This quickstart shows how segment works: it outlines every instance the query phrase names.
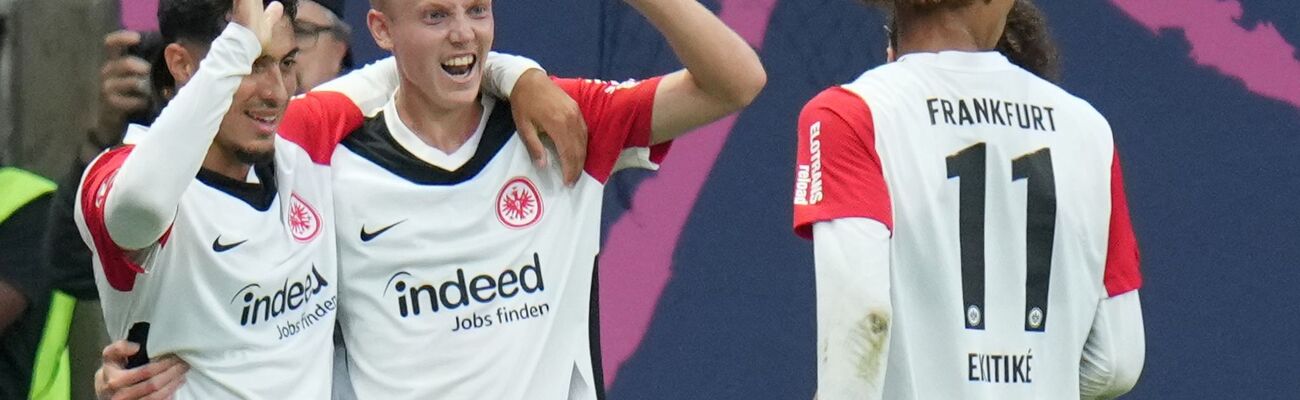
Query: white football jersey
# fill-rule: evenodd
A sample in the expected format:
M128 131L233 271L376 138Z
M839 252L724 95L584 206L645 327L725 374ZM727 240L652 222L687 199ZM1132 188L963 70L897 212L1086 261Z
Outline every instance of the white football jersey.
M338 306L337 254L329 156L342 133L355 129L364 119L355 103L342 92L313 92L289 102L276 136L274 162L253 168L256 183L232 179L204 170L184 188L170 228L154 245L129 255L110 238L104 220L104 203L119 170L134 148L131 144L101 154L86 171L79 189L75 215L82 237L94 253L94 269L108 331L113 341L127 338L139 342L148 357L174 353L192 366L175 398L182 399L329 399L332 376L333 329ZM149 139L149 135L177 132L152 132L134 125L127 136L127 144ZM219 121L225 109L195 110L206 115L185 115L199 121ZM194 107L193 98L178 96L171 105L185 112ZM205 93L207 81L195 79L185 88L192 93ZM251 32L244 31L243 42L256 41Z
M103 222L103 199L111 188L113 176L132 150L130 145L107 152L92 163L83 180L76 215L84 239L94 251L95 274L107 326L112 340L125 339L132 329L147 329L143 345L149 355L176 354L192 366L176 398L182 399L242 398L247 399L329 399L333 326L338 305L332 197L328 165L315 164L301 147L277 136L274 165L254 168L261 185L234 180L203 170L183 193L172 227L162 239L133 259L111 241Z
M509 104L486 98L478 130L458 152L448 155L426 145L398 119L393 102L340 143L333 156L340 251L340 320L348 352L348 371L358 399L594 399L603 397L598 334L596 263L603 185L614 170L625 167L655 168L665 148L650 149L650 115L658 79L624 84L560 79L556 82L578 101L590 130L588 158L584 174L574 188L564 186L558 164L544 170L536 169L514 127Z
M892 228L890 273L894 323L885 376L885 399L1078 399L1080 358L1100 300L1139 288L1137 249L1128 216L1111 130L1106 120L1086 102L1016 66L997 53L942 52L907 55L896 62L870 70L853 83L824 91L802 113L794 204L796 232L809 238L812 224L839 218L873 218Z

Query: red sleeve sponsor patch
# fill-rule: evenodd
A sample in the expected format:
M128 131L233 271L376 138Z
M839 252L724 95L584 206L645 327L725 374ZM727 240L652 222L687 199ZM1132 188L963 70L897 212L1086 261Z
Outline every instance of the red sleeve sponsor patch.
M879 157L874 148L875 138L874 125L869 107L861 98L841 88L832 88L821 93L806 105L799 118L799 136L794 194L794 230L801 238L812 239L812 224L835 219L860 217L877 220L892 229L892 206Z

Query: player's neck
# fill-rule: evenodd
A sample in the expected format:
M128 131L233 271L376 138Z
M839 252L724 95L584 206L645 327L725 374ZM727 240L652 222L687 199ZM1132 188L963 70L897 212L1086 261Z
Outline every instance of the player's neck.
M898 52L900 56L913 53L935 53L943 51L965 51L969 52L986 51L995 48L1005 26L1005 17L1001 22L991 21L980 25L979 21L988 19L970 15L975 12L969 6L967 9L948 12L935 12L930 14L911 16L900 32Z
M252 165L240 161L238 157L224 150L219 146L215 144L210 147L202 165L202 168L241 182L247 180L251 169Z
M417 89L405 90L408 86L398 87L395 96L396 108L399 119L424 143L445 153L453 153L466 143L476 130L484 110L480 101L475 101L469 104L449 106L436 100Z

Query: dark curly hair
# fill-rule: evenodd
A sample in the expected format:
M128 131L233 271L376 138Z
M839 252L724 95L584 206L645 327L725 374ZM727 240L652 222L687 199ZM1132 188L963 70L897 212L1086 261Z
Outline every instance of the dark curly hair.
M1007 18L1007 23L1002 36L995 49L1003 54L1014 64L1048 81L1058 82L1060 78L1060 58L1058 48L1050 33L1045 16L1038 7L1028 0L1016 0ZM897 48L898 40L897 14L893 10L893 3L897 1L925 1L923 0L861 0L866 4L881 7L890 12L889 25L889 42L891 47Z
M1048 81L1058 82L1060 78L1060 58L1058 48L1050 33L1045 16L1032 2L1025 0L1016 0L1008 17L1006 27L996 49L1007 57L1013 63Z
M208 46L225 28L230 21L230 16L233 6L233 0L160 0L157 15L163 47L171 43L185 43L195 45ZM161 98L164 90L174 89L175 83L160 50L152 55L151 79L156 96ZM279 0L284 7L284 15L291 20L296 17L297 0ZM269 4L272 0L262 0L264 4Z
M897 9L901 9L905 8L910 11L917 12L925 12L942 9L955 9L967 6L975 2L977 0L858 0L866 5L885 8L893 7ZM992 0L982 0L987 3Z

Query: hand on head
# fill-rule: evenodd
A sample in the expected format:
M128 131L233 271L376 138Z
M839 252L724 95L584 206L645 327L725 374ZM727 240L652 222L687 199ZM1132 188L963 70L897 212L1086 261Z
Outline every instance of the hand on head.
M272 40L273 27L280 21L284 14L284 7L280 2L274 1L262 8L262 0L233 0L232 21L252 30L256 35L263 49L268 48Z

